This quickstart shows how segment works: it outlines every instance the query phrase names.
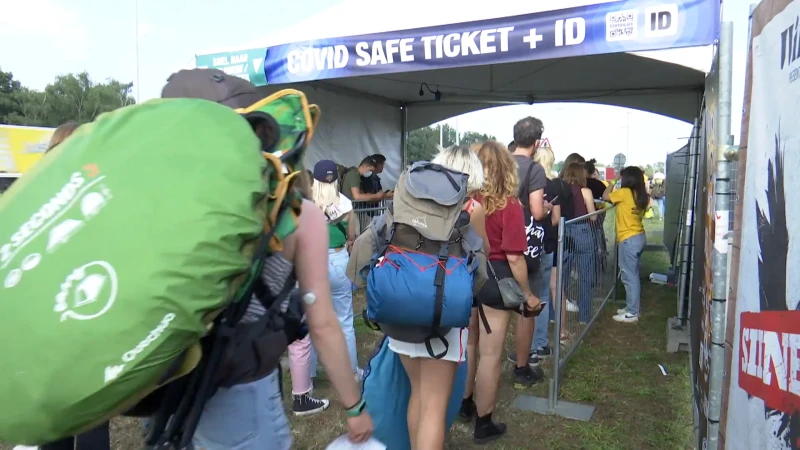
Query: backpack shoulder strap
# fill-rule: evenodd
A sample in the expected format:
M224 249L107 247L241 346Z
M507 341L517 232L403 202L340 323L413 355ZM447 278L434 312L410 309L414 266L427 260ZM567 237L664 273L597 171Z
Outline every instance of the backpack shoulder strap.
M538 164L533 161L529 166L527 171L520 184L519 192L518 196L522 203L526 211L530 212L529 197L530 192L528 192L527 188L529 184L531 173L535 164Z

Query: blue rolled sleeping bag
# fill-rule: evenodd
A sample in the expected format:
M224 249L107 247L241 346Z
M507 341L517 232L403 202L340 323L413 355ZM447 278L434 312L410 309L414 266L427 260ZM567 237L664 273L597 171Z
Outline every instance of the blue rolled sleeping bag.
M398 355L389 348L388 338L384 337L378 345L375 352L366 365L361 395L366 402L366 408L372 418L374 425L374 437L387 446L387 450L411 450L407 421L407 412L411 389L410 382ZM467 377L467 364L465 360L457 368L447 414L447 429L449 430L455 420L461 405Z

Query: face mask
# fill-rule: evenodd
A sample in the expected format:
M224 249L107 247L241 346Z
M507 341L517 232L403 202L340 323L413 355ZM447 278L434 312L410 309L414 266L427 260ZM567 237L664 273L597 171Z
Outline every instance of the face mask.
M363 176L368 178L372 176L373 174L373 172L372 171L369 171L365 172Z

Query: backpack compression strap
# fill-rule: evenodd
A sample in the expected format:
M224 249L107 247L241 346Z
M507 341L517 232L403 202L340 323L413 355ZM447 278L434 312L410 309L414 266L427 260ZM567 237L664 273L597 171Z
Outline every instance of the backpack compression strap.
M439 264L437 264L437 268L434 280L434 285L436 289L434 304L434 313L433 322L431 328L431 337L426 340L425 345L430 356L435 359L441 359L446 355L449 349L449 344L439 331L443 307L445 282L446 264L449 258L449 242L445 241L440 245L439 256ZM431 342L434 339L440 339L444 346L443 352L437 354L434 353Z

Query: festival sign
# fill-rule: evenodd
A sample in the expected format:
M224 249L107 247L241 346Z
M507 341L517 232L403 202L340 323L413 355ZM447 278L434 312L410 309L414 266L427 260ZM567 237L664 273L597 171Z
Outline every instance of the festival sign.
M800 237L800 209L793 206L800 202L800 177L792 176L794 168L800 167L800 129L796 126L800 117L800 1L780 0L763 0L753 12L740 152L739 192L743 193L736 208L741 219L741 228L735 237L731 301L727 322L731 354L726 407L723 419L725 448L733 450L765 449L792 450L800 448L800 280L800 248L796 243Z
M219 69L230 75L236 76L247 80L256 85L266 85L267 83L264 75L263 64L266 52L266 48L260 48L256 49L244 50L236 52L226 52L202 55L197 55L195 63L197 68L208 68Z
M649 0L622 0L563 9L534 12L524 15L406 30L390 31L367 35L321 39L232 52L196 56L197 67L219 68L230 74L243 77L258 85L313 81L327 79L461 67L546 59L710 45L718 38L720 6L719 0L677 0L662 3Z
M28 127L5 125L0 125L0 173L24 173L38 161L47 149L51 137L55 129L50 128Z

